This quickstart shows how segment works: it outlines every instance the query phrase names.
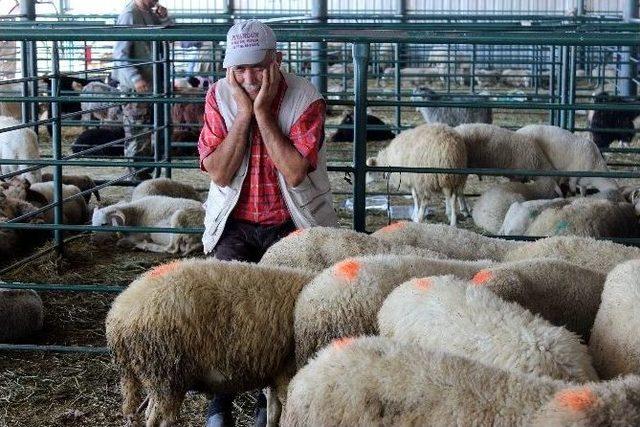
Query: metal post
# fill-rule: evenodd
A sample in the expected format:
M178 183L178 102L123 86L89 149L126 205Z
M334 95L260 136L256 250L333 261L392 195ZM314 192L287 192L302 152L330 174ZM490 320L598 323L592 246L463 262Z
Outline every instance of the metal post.
M576 75L577 55L577 51L576 46L569 46L569 78L568 87L569 91L568 96L568 104L572 106L575 105L576 93ZM575 128L575 111L576 110L572 109L567 112L567 127L573 132Z
M394 79L394 89L395 93L396 101L401 101L402 93L401 81L400 62L400 44L395 42L394 57L395 66ZM395 106L395 123L398 134L401 130L401 106Z
M406 67L407 61L407 49L405 43L398 43L396 44L398 52L399 62L396 62L396 68L402 68ZM401 24L406 22L407 7L406 0L396 0L396 14L399 16Z
M160 114L160 105L155 100L153 103L153 122L154 130L152 134L152 143L154 151L154 161L159 162L162 157L162 152L160 142L160 133L158 129L162 124L162 117ZM160 67L164 64L160 64L160 41L152 41L152 57L154 62L152 68L152 80L153 96L156 97L160 94L161 75L161 71ZM154 178L160 177L161 169L157 167L154 170Z
M577 69L586 70L586 57L587 59L586 53L587 47L581 46L578 51L578 65ZM579 18L586 15L586 9L585 0L577 0L577 9L576 14Z
M354 99L355 103L354 112L354 144L353 148L354 176L354 229L360 232L364 232L366 227L366 119L367 97L367 72L370 47L368 43L358 43L353 45L354 77Z
M60 160L62 157L61 118L61 112L58 99L54 99L51 104L51 108L53 121L52 126L52 156L54 160ZM62 181L62 165L54 165L53 170L54 190L53 201L56 205L54 207L54 224L59 225L63 223L63 207L62 202L63 198ZM51 96L59 96L60 92L59 69L59 60L58 41L52 41L52 65L51 88ZM63 241L63 230L57 229L54 232L54 242L58 255L62 255L64 250Z
M621 50L621 61L619 87L619 91L622 96L635 96L637 93L637 87L633 79L637 78L638 70L636 61L638 53L638 46L623 46ZM623 12L623 17L625 22L631 22L639 17L639 10L640 0L627 0Z
M171 129L171 111L172 105L168 103L163 103L163 121L166 127L163 129L164 151L164 158L167 163L171 163L171 144L172 140ZM170 43L166 41L162 44L163 50L163 95L168 98L172 97L173 93L170 75L171 66L170 59ZM171 179L171 167L167 166L165 169L165 177Z
M549 103L556 103L555 97L556 83L556 79L555 46L550 46L550 50L549 54L550 62L549 95L550 93ZM556 125L557 123L555 110L549 110L549 125Z
M34 60L36 52L35 53L36 44L32 41L23 41L21 44L22 77L34 77L36 74L35 69L36 61ZM36 17L36 0L20 0L20 12L22 21L35 21ZM37 111L33 102L24 102L22 105L23 122L28 122L37 117ZM23 84L23 96L34 96L38 93L34 89L34 84L30 82ZM37 126L35 130L37 133Z
M327 42L313 42L311 49L311 72L312 76L311 81L312 83L320 93L327 93ZM317 0L312 2L311 14L312 22L323 23L327 23L327 0Z
M561 46L561 78L560 103L564 106L568 105L569 82L569 50L568 46ZM567 129L568 125L568 118L566 109L562 109L560 112L560 127Z

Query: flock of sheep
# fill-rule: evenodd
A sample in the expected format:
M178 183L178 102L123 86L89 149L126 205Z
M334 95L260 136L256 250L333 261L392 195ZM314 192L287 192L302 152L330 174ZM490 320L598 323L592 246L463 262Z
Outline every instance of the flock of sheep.
M107 341L120 372L124 417L134 423L144 409L147 427L177 424L182 401L188 389L206 392L239 392L268 386L268 423L290 426L323 425L637 425L640 421L640 360L639 319L633 314L640 301L640 249L581 237L552 237L532 242L517 242L491 238L448 226L404 222L391 225L370 235L340 229L318 228L296 231L273 246L258 264L190 258L159 266L142 275L116 298L106 319Z
M591 141L558 127L547 125L528 125L516 131L485 123L466 123L453 127L439 123L430 123L402 132L374 157L367 159L368 166L393 166L455 169L476 168L508 169L546 172L547 176L537 176L529 183L517 182L528 178L517 173L507 175L513 182L497 184L483 193L475 203L471 214L476 225L486 231L498 234L543 236L567 234L596 237L627 237L640 235L640 188L619 185L614 178L579 176L553 176L554 171L568 172L575 171L603 173L609 171L605 160L596 145ZM462 214L466 216L470 214L464 191L467 175L460 173L436 173L428 174L406 173L390 173L389 178L392 188L404 187L411 192L414 202L414 222L423 221L427 203L436 192L445 196L446 213L451 226L457 223L456 201ZM564 197L569 193L584 196L591 190L598 191L590 197ZM369 181L380 179L381 173L370 173Z

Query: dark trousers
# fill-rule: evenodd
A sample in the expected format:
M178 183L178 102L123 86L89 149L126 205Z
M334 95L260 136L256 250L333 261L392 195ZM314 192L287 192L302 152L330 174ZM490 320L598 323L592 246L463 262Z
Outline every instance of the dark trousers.
M290 220L281 225L265 226L229 219L213 253L214 258L222 260L236 260L250 262L258 262L262 257L269 247L296 229L295 224ZM207 417L218 413L230 413L235 394L215 394L209 404ZM266 408L266 399L262 393L258 391L257 400L257 408Z

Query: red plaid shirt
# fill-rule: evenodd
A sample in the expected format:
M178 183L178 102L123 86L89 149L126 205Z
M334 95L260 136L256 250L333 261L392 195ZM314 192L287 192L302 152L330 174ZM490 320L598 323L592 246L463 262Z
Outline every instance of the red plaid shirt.
M269 157L257 124L254 119L251 129L252 136L248 175L244 180L238 202L231 214L231 218L263 225L278 225L287 221L291 217L281 193L277 177L277 170L273 162ZM324 139L324 124L326 105L322 98L310 104L292 127L287 137L305 159L310 163L312 170L316 168L318 152ZM205 102L204 123L198 143L200 159L200 167L204 172L203 160L213 152L224 140L228 133L224 120L218 108L215 97L215 83L208 92ZM278 117L279 109L287 87L283 77L280 81L279 91L272 106L273 117Z

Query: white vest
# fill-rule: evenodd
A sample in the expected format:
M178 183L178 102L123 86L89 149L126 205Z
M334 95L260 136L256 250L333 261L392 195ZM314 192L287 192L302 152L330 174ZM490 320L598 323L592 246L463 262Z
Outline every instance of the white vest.
M308 228L314 226L337 226L337 216L333 206L333 200L326 168L326 149L324 143L319 151L316 169L308 174L302 183L296 187L288 187L282 174L278 171L278 180L284 201L297 228ZM204 224L203 244L205 254L211 252L219 240L228 219L239 198L243 182L248 172L250 149L247 149L242 163L228 187L221 187L211 181L208 198L205 204L206 213ZM284 135L289 135L291 128L311 103L321 98L320 94L306 79L283 72L287 88L282 101L278 117L279 126ZM228 129L232 128L237 112L236 104L226 79L216 82L215 91L216 103Z

